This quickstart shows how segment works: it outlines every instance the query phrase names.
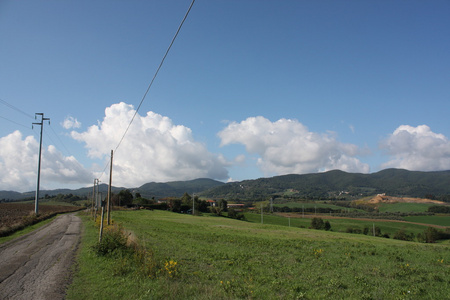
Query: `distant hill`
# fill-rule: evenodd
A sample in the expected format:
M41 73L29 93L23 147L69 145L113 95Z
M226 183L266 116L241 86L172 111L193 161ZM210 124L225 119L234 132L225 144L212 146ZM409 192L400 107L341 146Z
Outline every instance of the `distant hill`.
M214 188L224 185L225 183L210 179L206 178L197 179L188 181L176 181L164 183L158 183L154 182L145 184L138 188L133 191L140 192L143 197L147 198L156 197L154 198L173 197L180 197L186 192L190 194L203 192L208 190Z
M337 170L321 173L298 175L293 174L253 180L246 180L239 182L228 183L203 193L202 196L216 198L243 200L264 200L270 197L283 197L319 199L354 199L381 193L396 196L444 198L450 195L450 171L423 172L398 169L388 169L372 174L349 173Z
M234 200L265 200L269 197L277 197L311 199L354 199L384 193L391 196L426 198L432 198L438 200L450 201L450 171L421 172L398 169L386 169L373 174L350 173L337 170L321 173L299 175L295 174L286 175L227 183L205 178L186 181L177 181L162 183L153 182L145 184L137 188L127 188L134 193L139 192L143 197L148 198L180 197L186 192L192 195L194 193L207 198ZM79 196L86 196L93 191L91 187L74 190L65 189L51 190L41 190L41 195L73 194ZM0 199L16 200L25 198L34 199L34 192L20 193L8 191L0 191ZM107 193L107 184L100 184L100 192ZM116 193L125 188L112 187L112 191Z
M138 188L127 188L134 193L137 192L141 193L142 197L150 198L154 197L157 199L167 197L181 197L186 191L190 194L197 193L225 184L222 182L205 178L198 179L187 181L178 181L163 183L156 183L154 182L145 184ZM54 196L60 194L71 194L83 197L87 196L92 193L93 189L92 187L85 187L87 188L73 189L75 190L67 189L45 190L40 190L40 197L44 197L45 195ZM11 201L29 199L34 199L35 195L35 191L21 193L12 191L0 191L0 200L6 200ZM103 195L106 195L108 188L108 184L99 184L99 192L103 193ZM124 189L123 187L116 187L112 186L112 192L117 193Z

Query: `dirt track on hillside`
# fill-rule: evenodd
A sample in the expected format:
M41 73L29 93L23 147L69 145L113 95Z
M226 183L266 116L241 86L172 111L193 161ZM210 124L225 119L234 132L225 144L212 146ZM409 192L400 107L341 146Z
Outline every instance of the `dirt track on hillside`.
M0 245L0 299L31 299L35 300L52 299L64 299L67 285L70 281L71 273L71 266L74 260L76 250L79 244L81 229L81 219L73 214L66 214L58 217L53 221L47 225L31 233Z

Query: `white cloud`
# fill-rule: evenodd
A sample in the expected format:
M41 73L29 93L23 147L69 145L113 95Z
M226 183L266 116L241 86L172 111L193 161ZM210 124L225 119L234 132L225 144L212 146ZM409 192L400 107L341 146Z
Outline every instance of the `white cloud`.
M382 165L382 168L401 168L411 170L429 171L438 170L446 170L450 169L450 141L444 135L435 133L426 125L422 125L415 127L407 125L401 125L386 139L380 144L380 148L385 149L392 159Z
M61 124L65 129L80 128L81 126L81 124L77 119L70 116L68 116Z
M295 120L283 119L273 122L263 117L249 117L240 123L233 122L218 134L221 139L221 146L237 143L244 145L249 153L259 154L258 164L262 171L266 173L284 174L295 173L306 173L339 169L350 172L369 172L369 166L359 161L355 156L359 154L358 146L338 142L332 133L320 134L308 131L307 127Z
M151 181L163 182L175 180L185 180L203 177L219 179L225 179L229 176L225 167L227 163L223 156L211 154L204 145L193 139L191 129L181 125L175 125L169 118L150 111L144 116L137 114L128 132L114 156L113 165L113 185L117 185L131 187L138 186ZM135 112L133 106L122 102L105 108L105 118L97 125L90 126L85 132L71 132L72 138L85 143L90 157L101 158L109 157L111 149L115 149Z
M30 191L36 189L37 172L38 154L39 142L32 136L23 138L20 131L16 131L0 139L0 168L2 171L0 174L0 190ZM55 147L50 145L46 150L43 146L42 152L41 171L41 189L50 182L57 182L63 184L73 184L71 183L85 184L89 183L93 177L74 157L64 157Z

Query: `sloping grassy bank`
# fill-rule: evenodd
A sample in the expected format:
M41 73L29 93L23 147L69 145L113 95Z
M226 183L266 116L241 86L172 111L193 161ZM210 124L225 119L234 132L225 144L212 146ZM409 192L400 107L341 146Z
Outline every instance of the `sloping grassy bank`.
M302 299L340 298L345 299L446 299L450 288L450 247L442 244L424 244L365 236L272 225L265 225L215 217L201 217L158 211L119 211L112 214L113 219L135 234L140 243L148 249L146 263L154 272L143 272L132 257L123 253L98 256L91 247L97 242L98 232L88 217L84 217L85 230L78 262L78 271L68 292L67 299Z

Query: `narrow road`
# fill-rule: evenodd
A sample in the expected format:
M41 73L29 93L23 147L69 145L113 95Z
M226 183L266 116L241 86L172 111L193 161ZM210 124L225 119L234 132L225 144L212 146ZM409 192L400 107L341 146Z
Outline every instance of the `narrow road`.
M67 214L56 217L56 219L47 225L31 233L0 245L0 299L24 299L43 300L49 299L53 300L60 299L64 299L66 287L70 280L71 272L71 266L74 260L76 250L79 244L81 228L81 219L73 214Z

